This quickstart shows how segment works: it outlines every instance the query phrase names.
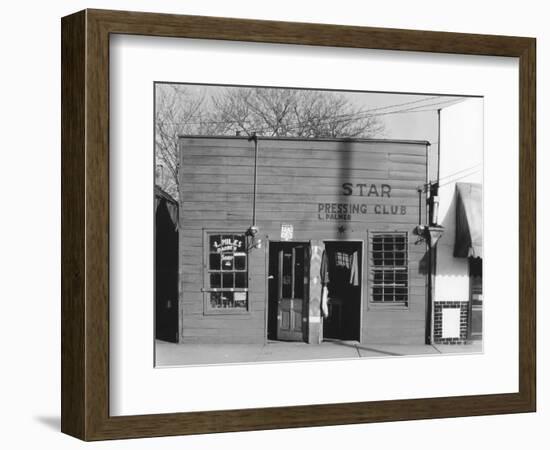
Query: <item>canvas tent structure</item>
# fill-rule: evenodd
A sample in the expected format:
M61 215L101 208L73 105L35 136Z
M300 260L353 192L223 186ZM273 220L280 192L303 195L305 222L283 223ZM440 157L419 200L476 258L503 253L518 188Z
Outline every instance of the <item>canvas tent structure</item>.
M466 257L483 258L482 233L482 189L480 184L476 183L470 183L460 182L456 184L456 229L454 253L454 257Z

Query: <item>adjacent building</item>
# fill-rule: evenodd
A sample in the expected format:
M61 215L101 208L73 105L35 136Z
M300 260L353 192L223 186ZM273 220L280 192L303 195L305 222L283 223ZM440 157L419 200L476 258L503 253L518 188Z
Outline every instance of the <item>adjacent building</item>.
M483 252L483 112L483 98L472 98L442 110L441 115L439 160L437 172L437 184L438 204L436 221L444 227L444 231L436 247L436 262L434 266L434 304L433 308L432 339L433 343L463 343L482 338L483 295L482 282Z

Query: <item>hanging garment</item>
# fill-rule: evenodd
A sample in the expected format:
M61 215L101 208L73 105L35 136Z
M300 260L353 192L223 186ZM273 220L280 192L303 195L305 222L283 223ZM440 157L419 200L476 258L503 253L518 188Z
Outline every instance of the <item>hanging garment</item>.
M321 311L324 318L328 318L329 314L328 303L328 288L325 284L322 288L321 299Z
M321 311L324 318L328 317L328 288L327 286L329 282L329 263L328 256L326 251L324 251L321 259L320 276L322 288L321 293Z
M350 267L350 255L347 253L343 251L338 251L333 254L335 255L334 256L335 266L341 268L345 268L349 269Z
M321 284L324 286L328 284L329 282L329 263L328 256L326 250L323 252L321 260L320 273Z
M353 286L359 286L359 282L358 263L358 255L356 250L352 255L351 257L351 261L350 265L351 267L350 275L350 279L349 283Z

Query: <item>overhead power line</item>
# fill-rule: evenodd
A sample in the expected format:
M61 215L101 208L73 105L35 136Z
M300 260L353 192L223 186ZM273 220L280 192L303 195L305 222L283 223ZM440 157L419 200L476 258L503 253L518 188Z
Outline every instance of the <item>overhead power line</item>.
M482 165L482 163L478 163L478 164L472 166L458 171L450 174L443 177L441 177L439 181L455 176L463 172L465 172L476 168Z
M371 111L380 111L394 107L408 105L422 101L434 100L434 97L415 101L375 108L356 113L337 115L324 119L320 119L311 123L302 123L292 122L285 124L282 128L286 131L290 131L311 126L315 126L335 124L353 120L367 119L372 117L376 117L395 114L399 114L436 111L439 107L444 105L451 106L450 104L459 102L464 100L455 98L449 100L419 105L404 109L375 113ZM224 120L222 121L181 122L169 121L165 121L175 125L228 125L237 125L243 128L245 124L240 124L235 120ZM272 125L259 128L249 130L259 133L266 131L274 131ZM421 109L431 107L430 109ZM441 96L435 98L442 98Z

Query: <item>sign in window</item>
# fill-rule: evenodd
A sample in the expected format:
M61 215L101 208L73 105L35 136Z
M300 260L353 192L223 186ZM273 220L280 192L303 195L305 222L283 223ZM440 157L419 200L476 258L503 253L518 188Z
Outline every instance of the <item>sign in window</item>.
M204 290L207 296L206 303L206 311L221 312L228 311L248 311L248 270L246 246L246 236L242 234L229 233L225 234L219 233L207 233L207 240L208 249L206 286Z

